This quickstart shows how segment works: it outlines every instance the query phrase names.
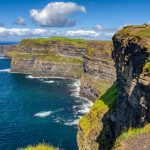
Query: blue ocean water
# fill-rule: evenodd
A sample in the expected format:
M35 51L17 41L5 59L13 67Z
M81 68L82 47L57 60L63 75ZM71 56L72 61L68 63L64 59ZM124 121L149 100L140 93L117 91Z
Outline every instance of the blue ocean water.
M33 78L31 75L15 74L9 72L10 64L10 60L1 57L0 60L0 150L15 150L20 147L25 147L28 145L33 145L42 142L48 143L66 150L77 150L77 143L76 139L77 129L77 124L78 120L89 108L91 104L90 102L83 100L79 98L79 80L61 79L49 79Z

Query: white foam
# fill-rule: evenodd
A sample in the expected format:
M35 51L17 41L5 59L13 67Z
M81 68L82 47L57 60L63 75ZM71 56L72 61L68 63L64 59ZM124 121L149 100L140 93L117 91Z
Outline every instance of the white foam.
M71 91L73 93L70 95L78 98L80 97L80 80L75 80L75 82L71 85L69 86L72 88Z
M10 69L3 69L1 70L0 71L1 72L10 72Z
M63 123L68 126L78 125L79 121L79 119L76 119L72 121L71 120L67 122Z
M50 81L44 81L44 83L52 83L56 82L52 80Z
M39 117L43 118L48 116L53 112L49 111L43 111L39 112L35 114L34 113L34 117Z
M84 114L89 112L91 107L93 104L93 103L89 101L90 102L85 102L87 103L83 102L83 103L80 107L78 111L78 113L80 113Z

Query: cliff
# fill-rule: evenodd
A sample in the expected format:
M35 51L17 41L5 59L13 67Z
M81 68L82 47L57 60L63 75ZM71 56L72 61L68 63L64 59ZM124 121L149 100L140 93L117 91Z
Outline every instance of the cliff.
M150 73L150 26L129 26L118 32L114 35L113 40L114 49L113 52L113 58L115 62L116 71L117 75L117 83L110 88L106 93L98 98L92 107L89 113L82 117L79 123L78 136L78 144L80 150L96 150L98 149L103 150L107 150L112 149L113 146L118 137L129 130L133 130L137 128L143 128L146 124L150 122ZM127 149L131 149L131 143L129 142L132 138L129 137L133 134L128 134L128 141L126 138L125 144L128 144ZM145 140L148 144L149 140L149 130L146 130L147 136L141 138L141 140ZM135 135L135 139L134 142L138 141L140 135ZM115 149L122 149L126 147L120 146ZM139 145L138 149L142 149L143 145ZM143 129L136 129L139 130Z
M116 74L113 59L112 61L111 55L113 47L112 42L106 41L89 41L87 45L87 48L83 56L83 62L84 74L82 75L81 82L81 87L80 94L85 97L93 101L97 98L103 93L105 92L105 90L109 88L115 80L116 78Z
M15 50L10 52L6 53L7 56L12 57L12 63L11 72L18 72L31 74L35 76L53 76L57 77L76 78L80 78L82 75L81 84L81 95L89 98L93 98L90 100L95 100L98 96L101 91L99 90L101 85L98 86L94 83L99 83L96 81L102 81L108 78L108 83L105 83L106 87L109 87L110 81L114 80L113 74L115 69L114 69L112 60L110 55L112 50L112 42L108 42L90 41L79 39L72 39L60 37L55 37L51 38L29 39L22 40L18 45ZM94 77L95 81L91 79ZM109 60L105 60L106 57ZM89 83L90 79L92 82Z
M4 54L8 52L8 51L12 51L15 50L16 46L17 45L0 45L0 56L6 55Z
M11 72L17 72L31 74L35 76L54 77L76 78L80 78L83 72L83 65L82 56L85 50L85 43L87 43L83 40L77 39L72 39L56 37L54 38L32 39L26 39L21 41L16 48L15 51L10 51L6 53L7 56L12 57L11 70Z

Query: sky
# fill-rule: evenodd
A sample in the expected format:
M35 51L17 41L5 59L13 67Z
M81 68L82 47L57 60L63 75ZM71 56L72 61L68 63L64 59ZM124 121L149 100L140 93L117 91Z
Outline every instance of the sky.
M0 41L19 41L25 38L35 38L57 36L62 36L74 38L94 39L103 40L110 40L115 32L123 27L122 26L139 24L150 23L150 0L68 0L31 0L0 0Z

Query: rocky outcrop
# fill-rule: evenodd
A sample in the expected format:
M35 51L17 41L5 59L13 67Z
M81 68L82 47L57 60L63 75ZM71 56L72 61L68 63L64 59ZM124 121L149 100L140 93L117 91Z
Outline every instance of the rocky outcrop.
M104 105L100 105L97 109L96 114L103 117L98 117L94 118L99 120L96 122L99 122L95 128L99 127L99 134L93 132L96 130L90 130L94 125L90 124L91 127L85 125L92 121L89 118L93 116L93 111L91 111L80 121L79 128L78 136L83 138L78 138L79 148L81 150L92 150L92 146L91 148L90 145L95 145L95 150L99 149L102 150L107 150L111 149L115 141L122 133L130 128L139 128L150 122L150 64L149 66L150 60L150 40L149 36L150 26L132 26L124 28L123 30L117 32L113 38L114 49L113 52L113 57L115 64L117 75L117 84L118 90L117 95L117 99L112 108L108 103L109 109L105 112L101 111L101 107ZM107 94L103 96L103 101L106 105L108 100L112 101L114 96L113 94L110 98ZM89 132L84 132L86 128ZM95 106L91 108L95 110ZM89 135L93 133L93 136L89 136ZM104 101L106 97L107 101ZM82 122L86 122L85 124ZM103 124L100 126L98 125Z

